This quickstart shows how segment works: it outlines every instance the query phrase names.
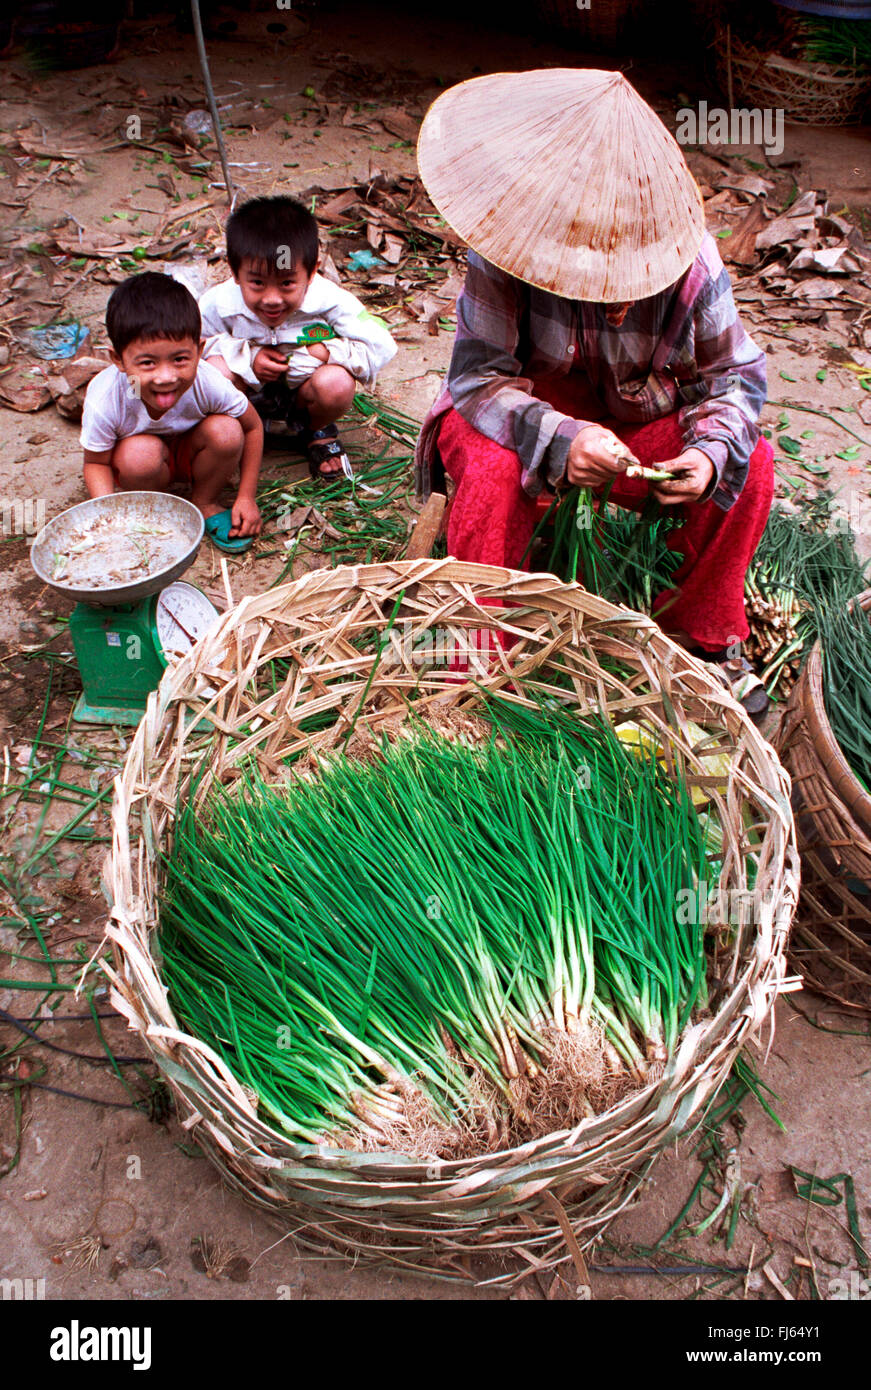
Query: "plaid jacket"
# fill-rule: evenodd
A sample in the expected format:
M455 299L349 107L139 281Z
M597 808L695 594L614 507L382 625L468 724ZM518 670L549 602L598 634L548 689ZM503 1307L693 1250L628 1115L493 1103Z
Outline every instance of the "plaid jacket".
M749 458L759 437L757 421L767 395L765 356L740 325L728 275L712 238L706 234L696 260L675 285L632 306L620 328L608 324L602 305L568 300L514 279L470 251L465 285L457 303L457 331L451 363L442 393L425 419L416 452L418 490L428 495L439 419L452 406L483 436L517 451L522 464L522 486L531 497L562 480L572 440L587 422L573 419L532 396L533 380L583 368L608 417L629 423L644 423L678 411L685 447L698 447L712 459L717 474L708 493L724 511L732 507L746 479Z

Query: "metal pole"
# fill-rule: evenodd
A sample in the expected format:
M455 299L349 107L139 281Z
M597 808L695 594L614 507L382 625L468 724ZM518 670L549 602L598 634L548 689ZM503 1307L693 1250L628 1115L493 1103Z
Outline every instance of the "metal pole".
M232 211L236 195L229 172L219 115L213 89L205 46L198 0L191 0L191 10L194 32L208 105L212 121L227 193L228 202Z

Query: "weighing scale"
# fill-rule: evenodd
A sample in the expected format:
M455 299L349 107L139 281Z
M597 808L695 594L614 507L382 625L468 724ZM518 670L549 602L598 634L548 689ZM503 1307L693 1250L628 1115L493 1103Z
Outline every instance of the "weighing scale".
M70 618L70 631L84 690L73 710L73 719L86 724L138 725L150 693L156 688L169 663L182 655L215 624L220 615L205 594L195 586L178 578L193 563L204 533L204 520L198 508L183 498L156 492L122 492L86 501L61 513L41 530L32 545L31 560L37 576L56 591L78 602ZM179 533L179 550L169 564L137 581L94 588L53 578L56 554L64 552L70 538L105 515L129 528L144 525L166 525Z

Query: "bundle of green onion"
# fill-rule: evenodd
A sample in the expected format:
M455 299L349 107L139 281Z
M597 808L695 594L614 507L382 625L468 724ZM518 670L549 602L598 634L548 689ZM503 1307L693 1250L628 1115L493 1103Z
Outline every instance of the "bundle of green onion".
M745 649L748 656L755 661L768 693L788 694L804 660L831 611L843 609L848 599L867 586L866 567L858 558L854 537L848 526L837 524L834 495L823 491L814 499L804 501L800 511L774 506L745 580L745 603L751 634Z
M245 786L210 794L198 819L188 803L180 807L166 872L160 934L164 973L175 1014L192 1033L211 1044L256 1095L260 1110L298 1141L443 1154L477 1152L568 1126L608 1105L671 1055L691 1015L707 1001L704 926L679 908L711 874L706 835L687 789L639 746L630 752L605 722L582 722L565 711L526 710L508 700L492 700L482 707L487 735L473 747L436 734L417 721L367 762L336 756L278 788L251 777Z
M833 607L821 616L820 629L824 701L831 729L853 772L867 792L871 792L871 623L867 612L857 602L849 606Z
M584 488L571 488L556 500L537 528L535 539L553 522L553 534L544 569L568 581L579 581L590 592L639 611L650 612L655 598L668 589L684 557L667 547L667 535L678 523L654 498L650 498L640 515L609 502L606 495L595 506L591 490Z
M808 61L825 62L834 66L857 68L871 68L871 23L866 19L814 18L801 20L801 27L804 40L804 56Z

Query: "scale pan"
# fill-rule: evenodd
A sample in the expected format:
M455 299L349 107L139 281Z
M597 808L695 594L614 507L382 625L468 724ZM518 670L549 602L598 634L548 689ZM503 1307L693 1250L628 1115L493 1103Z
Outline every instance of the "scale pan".
M51 520L36 536L31 549L31 562L38 577L57 592L71 599L98 606L116 606L135 602L164 588L183 574L193 563L204 533L204 519L198 508L185 499L161 492L141 491L137 492L120 492L86 501L66 510ZM169 563L128 583L94 586L53 578L56 555L74 543L72 538L83 529L104 516L135 534L134 527L150 525L172 527L178 534L178 545Z

